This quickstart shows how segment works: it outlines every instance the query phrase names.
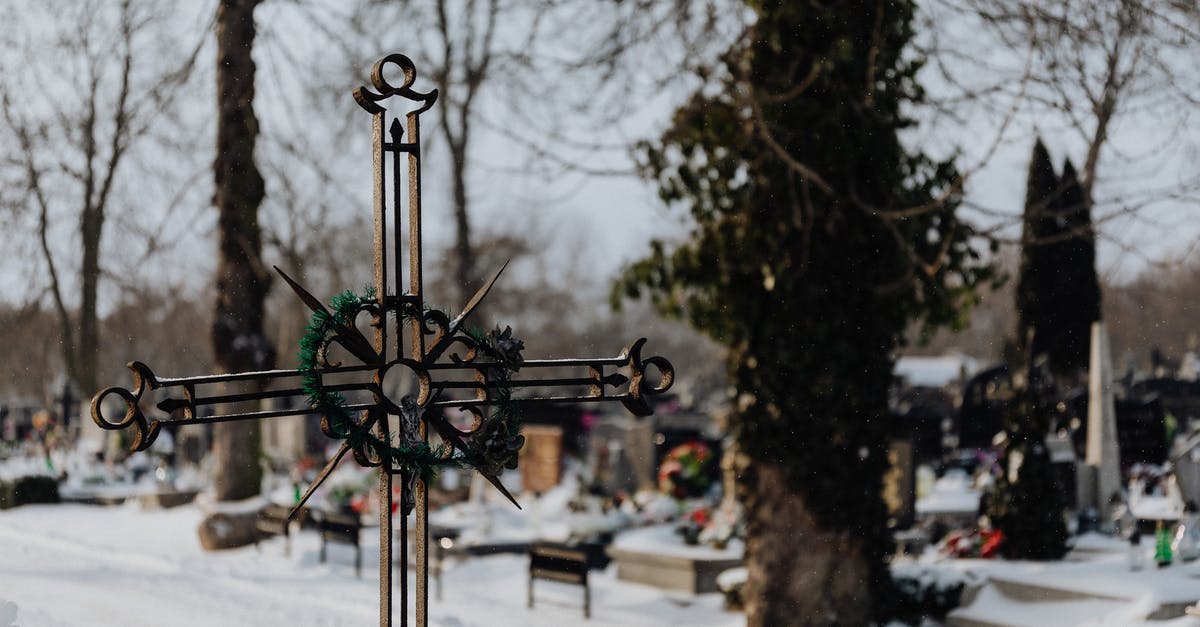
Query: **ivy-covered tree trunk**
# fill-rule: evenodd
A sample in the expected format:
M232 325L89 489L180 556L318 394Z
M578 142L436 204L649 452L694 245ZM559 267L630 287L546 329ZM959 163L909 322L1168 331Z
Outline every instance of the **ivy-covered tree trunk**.
M215 200L218 209L219 258L217 272L217 300L211 338L217 370L226 373L273 368L274 353L263 332L264 300L270 283L262 260L258 208L264 196L264 183L252 156L259 127L253 111L255 65L251 56L255 33L253 12L259 0L221 0L216 12L218 112L217 155L214 162ZM259 494L262 473L258 457L261 445L258 421L220 423L214 426L215 494L217 500L239 500Z
M747 517L747 561L750 589L746 591L748 625L870 625L875 615L871 582L881 576L877 570L879 555L870 555L868 546L853 531L828 527L815 517L814 511L821 508L807 502L806 496L792 489L782 465L758 460L739 475L741 498Z
M747 621L750 626L864 624L886 615L890 579L884 559L890 544L880 492L887 447L887 400L895 354L911 321L921 319L930 326L959 322L977 284L991 274L969 242L971 230L957 220L958 180L952 165L905 152L896 134L906 123L900 105L920 99L915 64L904 50L911 36L912 3L798 2L750 3L757 22L726 56L723 90L706 88L680 109L660 141L645 148L645 174L658 182L663 200L688 208L696 225L689 241L672 249L656 241L648 258L631 266L616 293L635 298L646 292L661 312L682 317L729 347L729 364L735 389L729 421L743 455L738 488L747 513Z

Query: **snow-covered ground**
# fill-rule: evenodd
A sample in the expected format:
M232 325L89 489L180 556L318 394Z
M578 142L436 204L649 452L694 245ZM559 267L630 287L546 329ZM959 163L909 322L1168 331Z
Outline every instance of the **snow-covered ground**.
M1035 626L1046 625L1146 625L1181 627L1200 627L1200 618L1179 617L1183 607L1200 599L1200 561L1180 563L1161 569L1154 567L1154 538L1142 542L1138 570L1132 569L1129 542L1109 536L1086 534L1073 540L1074 550L1061 562L1036 562L947 558L930 549L918 562L901 561L892 568L936 579L966 581L971 592L963 597L963 606L949 616L949 625ZM956 518L965 523L975 517L981 492L964 472L951 470L943 478L918 477L917 513L922 517ZM1179 519L1182 508L1177 497L1143 496L1133 505L1136 516L1148 519ZM1158 620L1167 617L1178 617L1168 621Z
M294 536L291 557L285 557L282 538L264 542L260 551L252 547L216 553L203 551L195 533L202 516L199 506L144 512L134 504L112 507L64 504L24 506L0 512L0 627L119 626L294 626L373 625L377 622L376 529L364 529L363 579L354 576L352 548L331 544L327 564L318 563L319 540L314 531L303 531ZM535 584L536 606L526 609L527 557L503 555L450 563L443 577L444 601L430 600L431 624L452 627L522 625L687 625L728 627L745 624L742 614L723 611L719 594L693 596L617 581L614 566L592 577L592 620L584 621L581 610L582 590L576 586L539 581ZM15 622L9 617L15 604Z
M328 564L318 564L319 539L312 530L294 534L291 556L285 556L282 538L264 542L260 551L252 547L216 553L202 551L195 532L203 514L200 506L145 511L133 503L112 507L72 504L24 506L0 512L0 627L279 625L299 626L372 625L377 621L376 529L363 529L363 578L355 578L351 548L331 544ZM1184 617L1162 622L1146 620L1157 608L1194 602L1200 595L1200 561L1155 569L1146 543L1142 570L1130 571L1128 545L1111 537L1088 535L1077 539L1075 552L1064 562L1040 563L947 559L928 554L918 562L896 565L902 570L916 568L936 577L967 581L978 590L951 619L984 621L994 625L1153 625L1157 627L1200 627L1200 620ZM581 610L582 591L576 586L537 581L535 608L526 609L527 558L515 554L450 561L443 577L444 599L431 598L431 624L455 627L522 625L685 625L731 627L744 624L743 614L723 611L719 594L692 596L616 580L614 566L592 577L592 619L585 622ZM531 522L519 516L538 518L544 532L561 536L567 523L548 512L560 510L549 502L491 517L490 533L504 537ZM616 542L639 544L649 537L661 545L674 538L667 528L649 528ZM454 509L441 516L453 519Z
M964 605L950 615L949 624L1014 626L1151 625L1158 627L1200 627L1200 618L1180 617L1183 607L1200 600L1200 562L1175 563L1165 568L1154 567L1152 543L1143 544L1138 570L1132 569L1128 544L1116 538L1087 533L1075 540L1075 548L1065 561L1035 562L973 559L949 559L937 556L932 551L915 562L905 561L892 567L938 579L966 581L969 588L977 588L977 594L964 596Z
M962 470L953 470L937 480L927 489L918 489L919 497L914 505L919 515L956 514L972 516L979 510L980 490L973 485L973 480Z

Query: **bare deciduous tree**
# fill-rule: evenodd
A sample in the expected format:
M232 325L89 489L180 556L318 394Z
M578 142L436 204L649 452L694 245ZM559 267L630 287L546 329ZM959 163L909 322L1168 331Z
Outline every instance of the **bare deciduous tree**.
M1170 181L1154 180L1193 148L1196 138L1189 131L1189 122L1199 108L1200 73L1193 62L1200 39L1200 10L1194 2L1161 2L1145 0L1116 0L1109 2L1040 2L1036 0L939 0L926 6L924 22L933 98L938 105L938 128L955 127L981 138L992 132L991 149L975 157L985 162L1002 145L1016 142L1024 151L1038 131L1062 143L1080 165L1080 179L1097 227L1155 223L1161 208L1197 199L1200 189L1193 175ZM1019 207L988 206L968 197L978 214L996 224L993 233L1014 232ZM1151 257L1133 246L1120 234L1111 232L1106 239L1125 252Z
M214 164L215 201L219 214L219 262L216 280L216 306L211 335L214 357L219 370L228 373L273 368L275 351L264 336L264 303L271 279L261 257L261 237L257 212L265 194L263 180L255 164L254 149L259 126L254 113L255 64L251 56L255 35L254 10L260 0L222 0L216 11L217 95L217 138ZM219 424L214 428L215 477L214 488L217 500L238 500L257 495L262 471L258 463L260 425L251 421Z
M14 149L0 160L0 181L11 190L3 199L14 222L12 236L36 241L39 271L27 272L24 298L50 300L57 320L63 368L80 392L88 394L97 388L97 357L101 342L98 315L101 286L111 265L104 258L109 223L125 211L118 188L133 188L130 154L160 131L157 127L170 112L192 71L199 45L162 53L170 12L148 2L125 0L119 4L95 2L52 2L36 6L8 4L0 9L13 20L23 21L4 30L8 53L0 61L0 138Z
M330 56L343 56L345 76L358 76L381 52L395 49L394 32L379 25L405 29L412 42L397 50L413 57L421 77L439 90L439 101L432 113L435 127L425 143L439 175L426 184L431 199L444 194L451 209L454 300L471 295L480 278L493 270L479 263L476 239L510 230L487 223L484 213L498 206L513 214L580 185L585 176L635 175L628 152L634 138L622 133L631 118L659 96L659 89L693 79L689 71L705 65L721 50L729 34L717 35L722 25L739 23L731 2L632 2L609 6L589 1L440 0L428 3L362 3L339 15L311 5L303 8L332 42ZM534 188L536 198L522 197L521 186Z

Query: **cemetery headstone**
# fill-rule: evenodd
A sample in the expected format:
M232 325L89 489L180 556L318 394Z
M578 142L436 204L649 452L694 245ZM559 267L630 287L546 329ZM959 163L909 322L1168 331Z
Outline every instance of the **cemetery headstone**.
M1120 460L1119 456L1111 358L1108 336L1104 322L1095 322L1091 330L1091 355L1089 372L1088 430L1085 463L1090 471L1080 474L1089 485L1081 492L1085 498L1079 505L1093 507L1102 512L1106 511L1110 498L1121 491Z
M588 457L598 465L601 456L608 456L606 463L609 469L607 490L614 494L622 490L631 494L639 490L656 488L655 467L654 426L651 421L634 420L621 415L604 415L596 418L588 436Z
M915 453L912 441L904 439L893 439L888 446L888 467L884 474L882 496L888 511L888 527L895 529L910 527L915 518L915 502L916 498L915 475Z
M521 431L525 438L525 444L521 451L520 466L522 489L537 494L544 493L558 485L561 479L563 442L563 428L553 425L524 425Z

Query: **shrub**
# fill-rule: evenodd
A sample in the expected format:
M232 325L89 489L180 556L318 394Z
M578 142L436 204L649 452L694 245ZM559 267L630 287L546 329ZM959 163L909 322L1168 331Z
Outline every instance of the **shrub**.
M26 504L39 503L59 503L58 483L55 478L48 476L24 476L8 481L0 481L0 509L6 509Z
M892 575L894 586L894 618L904 623L912 625L920 625L925 618L943 621L948 613L959 606L966 583L961 574L950 571L916 567L901 568L893 567Z

